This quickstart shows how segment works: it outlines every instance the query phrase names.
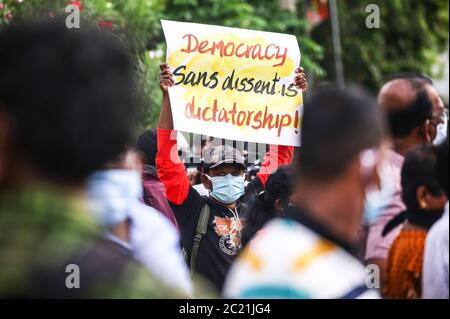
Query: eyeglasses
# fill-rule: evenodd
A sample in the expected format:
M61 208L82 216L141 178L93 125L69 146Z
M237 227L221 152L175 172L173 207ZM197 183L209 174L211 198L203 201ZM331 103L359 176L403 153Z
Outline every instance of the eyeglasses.
M449 118L449 112L447 108L445 108L442 113L437 116L433 116L430 120L430 123L435 126L438 126L439 124L443 124L448 122Z

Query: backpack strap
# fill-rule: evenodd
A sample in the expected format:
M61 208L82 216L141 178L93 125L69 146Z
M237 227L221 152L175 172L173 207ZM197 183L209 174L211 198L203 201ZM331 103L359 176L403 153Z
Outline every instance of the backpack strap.
M198 252L202 238L204 237L207 231L208 222L210 214L210 207L208 203L205 203L205 204L202 209L200 215L197 225L196 232L192 249L190 261L190 267L191 275L195 274L194 273L194 269L196 265L196 261Z

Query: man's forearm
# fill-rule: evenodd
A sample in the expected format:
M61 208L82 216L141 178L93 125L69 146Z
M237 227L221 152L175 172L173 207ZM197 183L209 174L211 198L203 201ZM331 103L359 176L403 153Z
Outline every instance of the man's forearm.
M169 96L167 92L163 92L162 105L158 126L161 129L167 129L172 130L173 128L173 120L170 102Z

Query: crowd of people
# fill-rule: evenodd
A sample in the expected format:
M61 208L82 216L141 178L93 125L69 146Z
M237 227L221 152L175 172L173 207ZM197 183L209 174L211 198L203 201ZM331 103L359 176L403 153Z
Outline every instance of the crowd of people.
M158 126L135 136L135 124L140 98L128 52L118 38L95 27L67 29L62 19L55 18L47 21L12 24L0 32L0 298L273 298L342 299L365 298L449 298L448 127L448 113L430 78L416 73L397 74L388 80L375 97L360 87L338 88L329 86L316 88L306 95L303 112L300 147L270 145L256 173L242 150L217 138L202 144L201 161L194 178L180 158L168 91L175 84L169 64L161 64L159 79L162 103ZM298 91L307 91L306 72L300 67L295 71L294 84Z

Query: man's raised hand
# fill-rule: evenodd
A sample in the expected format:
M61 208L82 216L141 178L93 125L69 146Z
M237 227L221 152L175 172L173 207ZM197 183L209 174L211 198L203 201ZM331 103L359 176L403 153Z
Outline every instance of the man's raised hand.
M303 91L303 92L307 90L308 86L305 73L303 68L301 67L300 67L295 70L295 72L296 74L294 78L294 84L296 87L297 88Z
M168 64L167 63L164 63L160 64L160 71L161 69L160 76L160 87L164 94L168 92L168 88L173 86L174 84L173 75Z

